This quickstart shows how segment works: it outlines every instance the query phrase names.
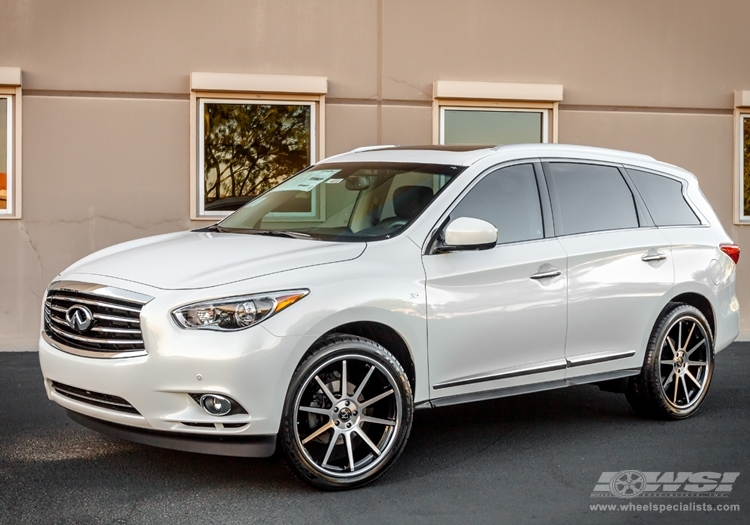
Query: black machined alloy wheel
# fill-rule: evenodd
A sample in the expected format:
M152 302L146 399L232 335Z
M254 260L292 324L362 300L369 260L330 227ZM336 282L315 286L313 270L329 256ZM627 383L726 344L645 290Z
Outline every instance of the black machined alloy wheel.
M626 394L631 404L638 412L649 416L670 419L680 419L688 417L696 411L706 396L712 377L714 358L713 337L708 322L700 311L690 305L680 304L670 304L660 315L653 332L646 353L643 370L640 375L632 379Z
M711 373L712 359L710 341L708 334L698 319L688 316L684 316L673 322L670 326L659 357L659 362L662 392L670 406L676 410L687 410L700 401L707 388Z
M322 342L300 366L292 379L285 404L282 427L282 443L288 458L297 472L306 481L321 488L332 489L346 489L362 486L382 475L393 463L405 446L410 430L413 412L413 404L410 386L403 369L394 356L377 343L360 337L340 335L331 337Z

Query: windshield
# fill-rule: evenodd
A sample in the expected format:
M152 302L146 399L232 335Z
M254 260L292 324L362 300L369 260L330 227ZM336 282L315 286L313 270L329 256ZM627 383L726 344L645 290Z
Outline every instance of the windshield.
M274 235L341 241L368 241L392 237L401 231L428 206L433 199L465 167L446 165L403 163L364 163L332 163L315 166L298 174L253 200L219 223L217 227L220 231Z

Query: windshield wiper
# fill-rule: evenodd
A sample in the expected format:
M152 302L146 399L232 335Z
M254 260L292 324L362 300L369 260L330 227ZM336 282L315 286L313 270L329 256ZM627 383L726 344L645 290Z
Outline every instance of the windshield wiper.
M228 231L220 226L216 223L211 225L204 227L191 230L191 231L196 232L217 232L224 233Z
M233 233L240 233L271 236L291 238L300 239L317 239L312 236L308 234L300 232L284 230L244 230L230 231Z
M195 232L209 232L230 233L239 234L262 235L280 237L302 239L311 239L318 240L317 238L305 233L285 230L269 230L224 228L217 223L209 226L192 230Z

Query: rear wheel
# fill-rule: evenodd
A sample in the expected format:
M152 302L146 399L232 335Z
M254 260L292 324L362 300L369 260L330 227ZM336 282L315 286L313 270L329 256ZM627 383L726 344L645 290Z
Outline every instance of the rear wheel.
M664 419L682 419L690 416L698 410L706 395L711 382L714 360L713 336L705 316L697 308L685 304L671 303L661 314L656 324L648 345L641 374L631 379L626 394L628 400L633 408L642 415Z
M403 450L411 428L413 409L411 389L404 370L392 354L375 342L355 336L333 336L322 342L300 366L292 379L285 404L282 427L282 444L288 459L298 474L306 481L318 487L333 490L359 487L371 482L386 472Z

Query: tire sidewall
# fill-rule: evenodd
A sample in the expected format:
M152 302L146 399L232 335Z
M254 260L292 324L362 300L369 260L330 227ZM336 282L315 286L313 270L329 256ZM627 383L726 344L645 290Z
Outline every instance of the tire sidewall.
M413 400L409 381L403 369L394 356L379 344L364 338L352 336L333 336L320 343L300 365L293 376L289 386L284 404L282 417L281 440L284 451L293 468L305 481L321 488L339 490L360 487L373 481L385 473L393 464L404 448L410 432L413 416ZM366 357L376 361L388 371L398 388L396 393L400 398L402 408L397 434L386 455L375 467L357 476L342 478L335 478L319 470L310 462L298 443L293 426L297 398L315 370L323 363L347 355Z
M684 419L694 414L701 406L706 396L710 386L713 374L714 358L714 347L713 336L710 326L705 317L697 308L684 304L679 304L668 310L661 316L655 327L658 332L651 340L647 353L647 361L645 369L648 396L656 403L654 407L656 415L663 415L671 419ZM669 333L676 323L684 319L691 319L700 323L705 331L708 341L709 349L707 353L708 364L706 382L698 398L688 407L684 408L676 407L667 399L661 382L660 357L663 346Z

